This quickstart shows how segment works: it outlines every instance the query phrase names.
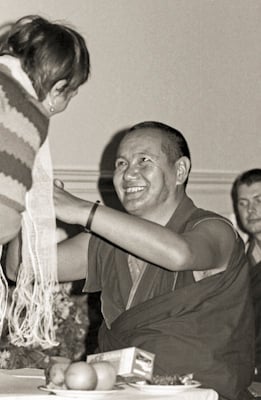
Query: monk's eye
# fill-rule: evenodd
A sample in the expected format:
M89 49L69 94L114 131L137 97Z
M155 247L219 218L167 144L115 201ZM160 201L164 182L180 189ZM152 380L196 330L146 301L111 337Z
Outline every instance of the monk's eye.
M142 156L139 161L140 163L140 164L144 165L150 163L152 161L150 157L144 156Z
M121 159L117 159L115 163L115 169L119 169L124 167L128 164L127 163L125 160Z

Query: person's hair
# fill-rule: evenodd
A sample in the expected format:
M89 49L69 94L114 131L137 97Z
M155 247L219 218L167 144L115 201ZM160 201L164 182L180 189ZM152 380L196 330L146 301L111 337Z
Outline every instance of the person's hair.
M160 131L162 136L161 150L167 155L168 161L170 165L174 165L179 158L183 156L187 157L190 161L190 165L191 163L191 156L188 144L182 133L176 129L168 125L161 122L155 121L147 121L138 123L133 126L127 130L126 135L140 129L155 129ZM188 176L187 178L184 183L185 187L188 182ZM188 175L191 169L191 165L190 166L190 170L188 171Z
M257 169L254 169L248 170L244 172L237 176L232 185L231 191L231 195L233 206L234 212L239 226L242 231L246 231L242 225L238 211L238 190L240 186L244 184L248 186L249 186L257 182L261 182L261 169L255 168Z
M66 80L66 85L61 89L64 93L75 90L88 79L90 68L90 60L89 53L84 38L71 27L59 23L51 22L37 15L30 15L22 18L13 24L0 47L0 54L14 56L20 60L22 68L30 79L40 101L44 100L54 84L60 80Z

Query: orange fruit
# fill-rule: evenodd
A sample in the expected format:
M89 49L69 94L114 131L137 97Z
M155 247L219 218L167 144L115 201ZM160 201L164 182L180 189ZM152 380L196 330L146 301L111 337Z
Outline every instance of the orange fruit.
M96 387L97 383L97 377L95 369L91 365L84 361L79 361L71 363L65 373L65 382L66 386L70 389L77 390L92 390Z
M48 385L49 381L58 386L62 386L64 382L65 378L65 372L69 365L70 365L70 361L68 362L61 363L63 362L52 364L47 372L46 370L46 379Z
M116 373L115 369L111 363L107 361L100 361L98 362L94 362L89 365L92 365L96 372L97 378L97 384L95 388L95 390L111 390L113 387L116 381Z

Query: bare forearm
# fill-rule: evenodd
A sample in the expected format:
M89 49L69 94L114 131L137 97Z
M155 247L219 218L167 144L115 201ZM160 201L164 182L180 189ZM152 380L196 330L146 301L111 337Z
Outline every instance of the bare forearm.
M185 241L179 236L165 227L154 223L110 208L105 206L99 206L96 211L92 223L92 231L108 240L127 251L147 261L171 270L176 270L183 269L184 264L189 257L188 252L188 248ZM86 216L82 217L82 222L84 223Z
M99 206L94 213L91 224L91 231L129 252L147 261L171 270L180 270L189 267L189 263L192 259L188 246L181 236L158 224L113 209L105 206ZM78 198L58 188L54 188L57 219L58 218L68 223L84 225L85 227L89 217L93 206L92 202L86 201Z

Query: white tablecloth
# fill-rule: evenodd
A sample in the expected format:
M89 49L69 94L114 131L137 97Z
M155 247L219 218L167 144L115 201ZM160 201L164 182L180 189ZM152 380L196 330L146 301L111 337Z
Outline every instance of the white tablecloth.
M39 386L45 386L45 381L42 370L28 369L23 369L21 370L0 370L0 400L26 399L31 400L51 400L50 394L39 389ZM206 389L196 388L177 393L167 394L152 394L144 393L136 389L125 385L123 389L110 394L106 394L101 397L97 397L97 393L93 395L89 392L87 396L80 399L91 400L149 400L160 400L164 399L183 400L218 400L218 395L213 389ZM67 391L66 396L56 396L57 400L68 400L69 391ZM81 397L71 397L76 399Z

